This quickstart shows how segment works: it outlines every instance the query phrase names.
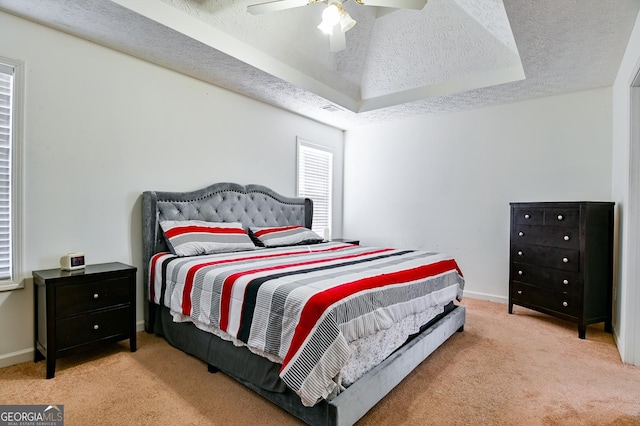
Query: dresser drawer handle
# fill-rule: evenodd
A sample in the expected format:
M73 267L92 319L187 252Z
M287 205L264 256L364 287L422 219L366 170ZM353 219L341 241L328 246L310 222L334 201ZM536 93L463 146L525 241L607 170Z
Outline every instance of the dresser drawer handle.
M98 293L94 293L93 296L94 299L98 299L99 298L99 294Z
M563 237L564 241L568 241L570 240L570 236L568 235L566 235Z
M520 296L523 292L522 290L518 290L517 292Z
M568 285L569 283L570 282L566 279L564 279L563 282L564 285Z
M557 218L560 222L561 221L564 219L563 215L558 215Z
M521 270L519 270L518 273L518 275L523 275L523 271Z
M99 325L97 324L96 323L93 327L94 330L98 330L99 329Z
M530 217L530 215L529 214L525 214L524 217L525 219L529 219Z
M524 232L521 231L517 234L521 237L524 236Z
M569 261L569 259L565 257L562 259L563 263L568 263Z
M523 252L521 251L519 251L517 252L518 256L522 256L523 254Z
M566 307L568 306L568 302L564 301L563 300L562 304L565 308Z

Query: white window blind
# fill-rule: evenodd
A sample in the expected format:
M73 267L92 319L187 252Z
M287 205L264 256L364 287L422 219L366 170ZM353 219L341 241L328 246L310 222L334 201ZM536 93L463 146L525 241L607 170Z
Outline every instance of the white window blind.
M12 265L12 169L12 128L13 118L14 68L0 63L0 281L11 280L13 276Z
M22 207L22 172L23 168L22 143L24 84L25 67L23 62L0 56L0 291L10 290L23 287L22 242L22 223L21 219Z
M298 139L298 175L297 179L298 189L298 196L312 199L313 203L313 217L312 230L324 237L325 229L331 231L332 193L333 159L333 154L329 149Z

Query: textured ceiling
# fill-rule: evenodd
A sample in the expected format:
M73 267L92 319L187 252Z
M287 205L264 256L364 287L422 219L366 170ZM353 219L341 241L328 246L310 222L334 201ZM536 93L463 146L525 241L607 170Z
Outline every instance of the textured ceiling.
M347 49L336 53L330 53L327 39L316 27L325 4L321 3L262 15L249 15L246 6L265 0L0 0L0 9L84 38L268 103L343 129L418 115L461 110L612 85L640 6L639 0L430 0L422 11L398 10L382 15L376 7L360 6L351 0L343 5L358 24L346 34Z

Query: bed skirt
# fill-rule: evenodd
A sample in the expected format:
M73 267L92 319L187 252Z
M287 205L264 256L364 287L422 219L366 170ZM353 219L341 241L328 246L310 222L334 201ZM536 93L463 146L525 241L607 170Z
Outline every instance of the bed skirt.
M190 354L207 363L210 371L220 370L228 375L310 425L352 425L407 376L414 369L454 333L463 329L466 313L464 306L458 306L451 303L445 307L444 312L422 327L420 333L410 337L405 344L380 364L330 401L322 401L312 407L307 407L302 404L298 395L289 389L279 377L280 365L252 353L245 347L239 347L216 336L199 329L191 323L174 323L168 308L156 309L155 333L164 337L171 345Z

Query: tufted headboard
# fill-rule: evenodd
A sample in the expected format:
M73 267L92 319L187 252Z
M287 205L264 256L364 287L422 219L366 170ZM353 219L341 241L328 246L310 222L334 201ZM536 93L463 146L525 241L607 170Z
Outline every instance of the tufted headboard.
M202 220L212 222L241 222L246 229L250 226L271 226L302 225L308 228L312 226L313 205L310 199L283 196L264 186L252 184L245 186L233 183L217 183L202 189L190 192L168 192L146 191L142 194L143 260L145 301L147 301L149 260L157 252L168 251L159 223L164 220ZM145 309L145 324L149 319Z

